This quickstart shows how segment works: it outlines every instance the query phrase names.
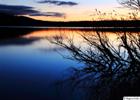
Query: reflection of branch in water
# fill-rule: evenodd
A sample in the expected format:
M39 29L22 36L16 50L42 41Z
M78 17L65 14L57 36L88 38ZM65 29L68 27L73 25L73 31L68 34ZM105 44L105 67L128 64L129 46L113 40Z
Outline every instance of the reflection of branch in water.
M72 39L68 40L67 43L62 40L64 39L58 38L53 38L55 39L50 41L67 49L71 54L71 59L76 60L85 64L85 67L79 68L73 68L74 73L69 80L73 80L73 85L79 87L85 87L91 94L89 99L93 99L93 98L98 100L102 99L107 100L113 96L113 91L115 94L117 90L118 96L117 94L116 100L123 97L119 97L125 95L126 95L131 92L127 91L123 91L130 86L132 86L136 83L139 78L140 74L140 66L139 68L140 62L140 36L137 32L137 34L127 32L117 33L119 44L116 46L114 46L104 32L96 32L96 34L92 34L88 35L82 34L81 35L85 42L86 42L87 48L82 48L82 46L76 46L73 41ZM122 89L121 90L122 83L124 88ZM125 82L128 85L124 85Z

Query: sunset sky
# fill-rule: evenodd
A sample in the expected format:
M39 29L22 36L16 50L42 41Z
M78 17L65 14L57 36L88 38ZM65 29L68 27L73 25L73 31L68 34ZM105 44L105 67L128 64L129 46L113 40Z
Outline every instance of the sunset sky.
M0 12L5 12L10 13L16 15L21 15L26 16L37 19L41 20L62 21L71 21L88 20L92 20L105 19L109 19L117 15L117 17L122 18L119 16L123 16L127 14L128 13L128 9L121 8L121 5L118 4L117 0L0 0Z

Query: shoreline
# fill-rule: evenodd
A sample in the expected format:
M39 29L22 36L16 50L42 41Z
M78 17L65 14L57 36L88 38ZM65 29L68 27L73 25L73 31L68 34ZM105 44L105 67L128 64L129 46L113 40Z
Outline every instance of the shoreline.
M26 29L32 30L37 29L63 29L78 30L83 30L87 31L85 30L89 31L87 30L92 31L140 31L140 27L61 27L47 26L0 26L0 33L1 31L1 30L5 30L5 28L8 32L7 28L8 29L10 30L8 31L18 29L25 30L23 29L27 30Z

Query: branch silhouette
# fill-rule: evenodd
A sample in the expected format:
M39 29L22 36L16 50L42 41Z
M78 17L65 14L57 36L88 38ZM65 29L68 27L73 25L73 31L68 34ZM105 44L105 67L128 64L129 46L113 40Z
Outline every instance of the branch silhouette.
M93 98L96 100L110 100L112 99L116 100L121 100L124 95L131 94L130 91L126 91L127 89L132 91L133 87L137 86L139 85L133 85L138 83L140 74L140 36L138 31L137 33L131 32L119 32L113 33L117 35L117 37L118 45L116 46L111 42L105 32L96 31L96 34L81 34L81 36L86 44L87 48L82 48L82 45L80 46L75 45L73 39L68 39L66 43L63 39L64 38L56 38L56 37L50 40L49 41L62 47L67 49L71 54L71 59L74 60L84 63L85 66L84 66L80 68L73 68L73 72L74 72L71 77L69 77L67 81L72 81L73 86L76 87L81 87L87 90L90 95L87 96L89 96L88 100L93 100ZM118 93L118 95L117 96L114 94ZM115 96L117 97L114 99L114 95ZM122 88L119 87L124 87Z
M125 7L137 10L140 10L140 0L118 0L119 3Z

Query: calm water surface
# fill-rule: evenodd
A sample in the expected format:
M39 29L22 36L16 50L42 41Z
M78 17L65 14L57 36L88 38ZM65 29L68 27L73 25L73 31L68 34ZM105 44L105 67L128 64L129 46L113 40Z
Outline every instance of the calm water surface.
M18 38L1 40L0 43L0 99L3 100L13 100L11 99L18 100L71 100L71 98L72 98L76 100L77 98L78 97L70 97L70 92L69 94L67 90L61 92L61 88L57 89L54 84L56 80L60 80L61 78L66 76L69 68L72 67L82 66L84 64L67 59L65 59L62 55L68 56L70 55L67 50L64 49L59 46L56 45L49 42L48 40L57 36L61 36L62 37L64 41L69 38L73 38L74 41L76 45L83 43L82 46L86 48L86 46L79 33L84 33L80 30L76 29L77 30L63 29L43 29L39 30L33 31L25 35ZM111 33L107 33L109 38L110 39L111 39L114 44L117 44L115 34ZM91 34L91 31L84 31L85 34Z
M59 90L57 92L57 89L54 84L56 80L58 80L65 76L65 72L68 68L77 66L82 65L77 62L71 61L73 60L64 59L64 58L60 53L64 55L69 55L67 51L64 49L60 47L50 43L46 38L51 38L57 35L62 34L63 38L67 38L67 35L71 34L72 31L66 30L62 30L48 29L44 30L45 29L41 30L34 31L18 38L10 39L5 39L0 41L0 81L0 99L7 100L13 100L11 99L18 100L55 100L62 99L66 100L67 97L64 95L60 95L65 93L63 92ZM62 32L66 31L67 33L65 34Z

